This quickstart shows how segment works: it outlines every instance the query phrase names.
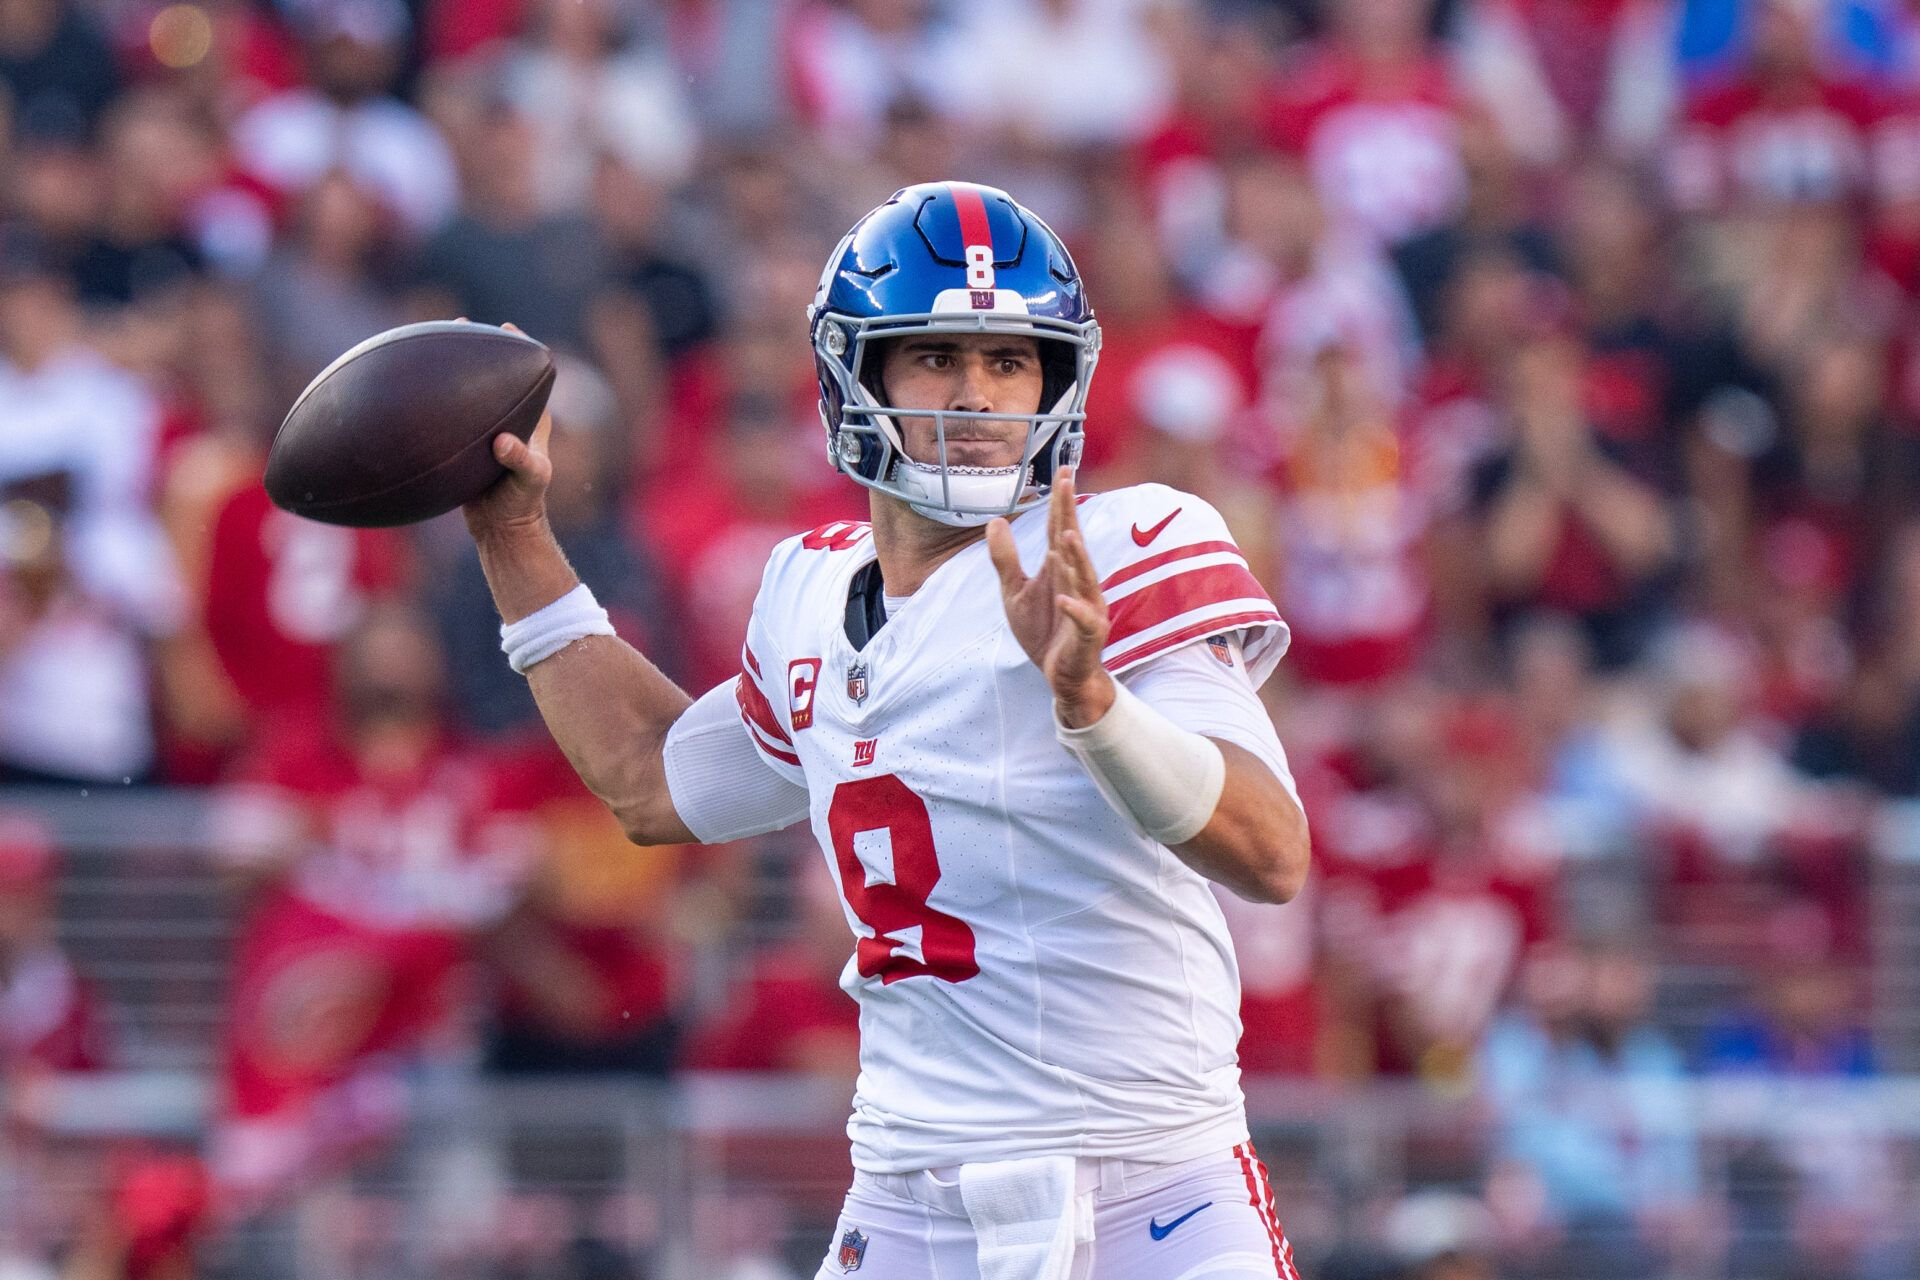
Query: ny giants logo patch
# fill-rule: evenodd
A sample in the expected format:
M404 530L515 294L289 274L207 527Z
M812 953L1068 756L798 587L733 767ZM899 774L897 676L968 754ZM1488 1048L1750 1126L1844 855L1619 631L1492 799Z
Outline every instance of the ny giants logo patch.
M821 665L820 658L804 658L790 662L787 677L790 700L790 720L792 729L796 732L809 728L813 721L813 706Z
M871 766L875 762L877 751L877 737L876 739L858 740L854 743L853 760L854 768Z
M859 1270L863 1263L869 1239L858 1228L849 1228L840 1238L837 1256L837 1262L842 1271L848 1273Z
M991 290L969 290L971 308L975 310L993 310L995 305L995 293Z

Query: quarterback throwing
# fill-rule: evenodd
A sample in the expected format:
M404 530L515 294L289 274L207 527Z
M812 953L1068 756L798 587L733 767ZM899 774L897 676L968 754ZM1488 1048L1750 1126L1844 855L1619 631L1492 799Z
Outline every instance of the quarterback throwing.
M1197 497L1156 484L1076 496L1073 483L1099 332L1073 261L1047 225L1001 191L953 181L908 187L858 222L831 256L809 315L829 455L838 470L870 490L871 523L836 523L787 540L769 558L735 679L693 700L617 637L546 529L544 432L494 442L509 477L465 511L504 622L503 645L575 768L639 842L727 841L809 820L838 885L854 945L841 984L861 1007L861 1067L850 1128L856 1176L818 1275L870 1272L890 1280L1298 1280L1268 1182L1248 1138L1237 1063L1239 976L1210 880L1254 901L1285 902L1305 880L1308 834L1283 751L1255 692L1285 651L1288 631L1215 511Z

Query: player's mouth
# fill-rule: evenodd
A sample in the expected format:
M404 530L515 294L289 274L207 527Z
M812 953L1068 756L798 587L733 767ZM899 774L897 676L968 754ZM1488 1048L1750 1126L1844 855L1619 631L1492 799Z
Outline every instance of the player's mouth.
M999 467L1011 465L1017 458L1017 449L1004 440L985 438L950 438L946 441L944 463L949 466L984 467Z

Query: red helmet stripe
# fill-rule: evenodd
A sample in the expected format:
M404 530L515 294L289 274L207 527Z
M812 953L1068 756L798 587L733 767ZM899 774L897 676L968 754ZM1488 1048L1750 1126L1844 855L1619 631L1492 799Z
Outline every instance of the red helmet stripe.
M979 189L969 184L949 183L949 189L954 198L959 220L963 247L971 245L985 245L991 252L993 244L987 210Z

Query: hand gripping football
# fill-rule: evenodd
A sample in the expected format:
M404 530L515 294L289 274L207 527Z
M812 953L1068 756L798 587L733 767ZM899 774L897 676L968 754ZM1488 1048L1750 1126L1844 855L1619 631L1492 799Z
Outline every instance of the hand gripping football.
M314 378L290 409L274 440L266 468L265 487L277 506L310 519L345 526L394 526L428 520L476 498L506 473L492 453L492 441L503 430L526 440L539 422L554 381L555 363L548 347L515 331L463 321L435 321L399 327L375 336L350 349Z

